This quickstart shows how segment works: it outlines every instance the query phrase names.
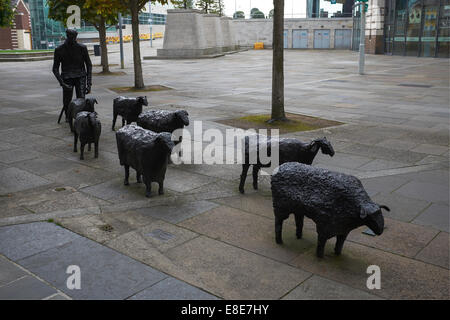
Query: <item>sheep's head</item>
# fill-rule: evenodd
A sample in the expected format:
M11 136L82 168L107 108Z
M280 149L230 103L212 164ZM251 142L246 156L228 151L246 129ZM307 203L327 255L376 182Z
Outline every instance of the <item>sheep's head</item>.
M189 115L187 111L183 110L179 110L175 112L176 117L179 119L180 123L180 127L188 126L189 124Z
M91 112L87 114L88 121L90 126L93 127L96 125L97 121L97 113L95 112Z
M137 98L137 100L139 103L140 104L145 106L149 106L148 105L147 97L145 96L141 96Z
M324 138L315 140L315 141L320 147L322 153L331 157L333 157L335 153L334 149L329 141L328 141L325 136Z
M364 222L364 224L368 227L377 235L382 235L384 228L384 220L381 209L386 209L384 210L391 211L387 206L381 205L381 206L374 203L366 203L361 206L360 213L360 217Z
M88 98L86 98L86 108L87 110L85 111L93 112L95 111L94 106L96 104L98 104L98 102L96 98L90 97Z

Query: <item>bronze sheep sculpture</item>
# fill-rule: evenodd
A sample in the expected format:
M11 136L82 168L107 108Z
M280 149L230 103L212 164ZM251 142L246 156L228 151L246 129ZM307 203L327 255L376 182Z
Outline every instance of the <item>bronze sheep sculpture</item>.
M277 243L282 245L282 228L283 222L292 212L295 216L296 226L296 235L298 239L302 238L303 221L305 215L315 222L318 235L317 256L321 258L324 256L324 249L327 240L336 236L335 254L340 256L345 241L350 231L366 224L376 235L382 235L384 227L384 220L381 209L390 210L387 206L376 204L371 200L359 179L353 176L294 162L289 162L280 166L271 179L271 184L275 222L275 234Z
M279 138L279 163L280 165L287 162L297 162L311 165L319 150L321 150L323 154L333 157L335 153L331 144L325 137L320 139L316 139L309 143L305 143L293 138ZM248 136L245 137L245 147L244 162L242 166L242 171L240 179L239 191L243 194L248 171L251 165L253 165L253 187L256 191L258 188L258 174L261 168L266 167L270 167L270 164L261 164L259 152L263 147L267 148L268 156L271 154L271 137L267 137L262 135L258 135L251 138ZM254 151L257 155L257 164L251 164L249 153Z

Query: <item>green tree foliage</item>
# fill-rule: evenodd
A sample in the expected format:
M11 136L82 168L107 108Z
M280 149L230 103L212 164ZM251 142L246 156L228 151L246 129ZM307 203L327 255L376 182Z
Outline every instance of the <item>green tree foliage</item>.
M245 17L245 13L242 11L237 11L233 14L233 18L236 19L244 19Z
M127 7L131 14L132 24L133 48L133 53L135 84L135 89L141 89L145 88L142 69L140 46L139 16L139 13L143 10L145 6L150 0L121 0L122 3ZM153 0L150 2L154 3L167 4L169 0ZM110 1L108 0L101 0L104 1Z
M265 17L264 13L262 12L257 8L252 8L254 9L251 9L250 17L253 19L264 19Z
M120 0L46 0L49 7L49 18L61 22L67 27L67 20L72 13L67 13L67 8L72 5L76 5L80 7L81 11L81 19L93 25L99 33L100 44L102 49L101 62L104 73L108 73L109 69L108 52L106 40L106 29L110 26L118 23L118 12L126 13L127 9Z
M170 0L170 1L175 7L176 8L188 9L192 9L194 5L194 1L192 0Z
M0 27L9 27L12 23L14 16L14 11L12 7L11 6L11 1L9 0L0 0Z
M224 1L222 0L197 0L196 4L197 8L206 13L210 13L214 14L223 15L224 9Z

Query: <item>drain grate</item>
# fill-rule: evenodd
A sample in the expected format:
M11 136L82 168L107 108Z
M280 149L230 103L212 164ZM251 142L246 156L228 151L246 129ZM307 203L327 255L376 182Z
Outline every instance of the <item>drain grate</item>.
M402 83L397 86L412 87L425 88L429 88L433 87L431 85L421 84L412 84L406 83Z

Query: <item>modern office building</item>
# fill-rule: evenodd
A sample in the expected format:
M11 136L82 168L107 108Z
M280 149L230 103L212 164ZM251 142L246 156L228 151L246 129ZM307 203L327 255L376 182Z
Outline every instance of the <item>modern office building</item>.
M31 19L33 43L33 49L51 49L56 47L64 41L65 37L65 29L62 23L48 18L49 9L46 0L22 0L27 3L31 14ZM146 9L140 16L140 28L142 33L149 33L149 27L150 23L156 26L164 26L166 21L167 11L167 6L156 5L152 5L152 13L150 13L149 3L147 4ZM94 26L82 20L79 32L79 37L80 41L98 41L98 33ZM123 20L125 27L124 34L131 34L131 17L124 17ZM118 32L116 27L112 26L107 31L107 36L117 36ZM160 28L156 27L154 32L161 32Z

